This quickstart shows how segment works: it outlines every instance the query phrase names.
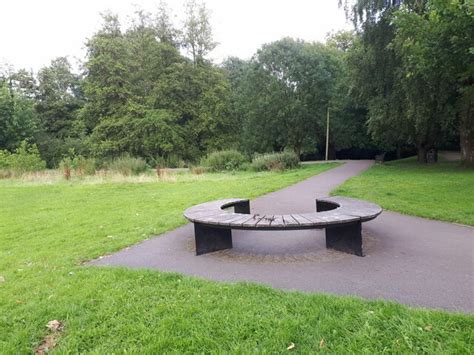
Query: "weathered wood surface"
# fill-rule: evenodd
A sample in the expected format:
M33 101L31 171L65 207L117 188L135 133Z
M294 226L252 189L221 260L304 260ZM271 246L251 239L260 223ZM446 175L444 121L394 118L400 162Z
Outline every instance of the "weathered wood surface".
M334 209L321 212L317 212L287 215L268 215L237 213L225 209L231 209L234 205L248 203L247 199L228 199L209 202L194 206L184 211L184 215L190 222L217 226L225 228L236 229L273 229L277 230L294 229L325 228L326 226L368 221L378 216L382 211L381 207L373 203L346 197L335 196L316 200L316 203L328 204L332 205Z

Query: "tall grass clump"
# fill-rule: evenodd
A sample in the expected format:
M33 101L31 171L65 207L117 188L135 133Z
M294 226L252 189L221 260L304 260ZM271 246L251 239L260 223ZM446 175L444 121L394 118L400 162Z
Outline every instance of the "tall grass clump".
M236 150L224 150L222 151L217 151L210 154L205 158L201 161L201 165L208 168L211 171L232 171L241 169L241 168L246 161L246 159L243 154Z
M274 153L269 153L261 154L257 155L253 158L251 166L254 171L279 171L296 168L299 166L299 158L296 153L289 151L282 152Z
M114 159L106 163L105 166L108 170L114 171L126 176L137 175L141 173L146 171L148 167L145 160L141 158L137 158L126 155L119 157Z
M66 180L70 179L73 173L78 176L89 175L94 175L96 171L96 163L95 159L91 158L86 158L80 155L76 156L74 155L72 156L66 157L61 160L59 167L63 172L63 174Z
M170 154L169 156L165 157L163 157L159 156L155 158L151 158L149 162L152 166L159 168L185 168L187 165L185 161L177 155L175 154Z

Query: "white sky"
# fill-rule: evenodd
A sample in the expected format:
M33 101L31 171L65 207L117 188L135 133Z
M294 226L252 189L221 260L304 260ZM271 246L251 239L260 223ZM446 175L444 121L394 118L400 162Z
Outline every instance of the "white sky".
M10 63L17 69L24 68L36 71L43 66L48 65L52 59L61 56L69 56L72 62L85 59L85 40L93 35L101 25L100 13L109 9L119 14L122 23L126 23L127 16L133 13L136 5L146 10L155 11L160 0L0 0L0 63ZM351 25L346 22L343 10L338 8L336 0L205 0L206 5L211 12L211 22L215 39L220 44L209 56L217 63L229 56L237 56L243 58L250 58L262 44L274 41L286 36L312 41L323 41L329 31L343 29L350 29ZM175 16L175 22L180 25L183 18L183 0L167 0L168 4Z

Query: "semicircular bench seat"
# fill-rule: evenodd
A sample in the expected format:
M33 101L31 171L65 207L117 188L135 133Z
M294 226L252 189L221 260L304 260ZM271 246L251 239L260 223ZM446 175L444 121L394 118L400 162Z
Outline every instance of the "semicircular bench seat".
M345 197L336 196L316 199L316 212L280 215L270 215L250 214L250 203L248 199L227 199L208 202L191 207L184 211L184 217L194 224L196 251L196 256L219 250L232 248L232 229L255 230L288 230L311 229L326 229L326 247L353 254L363 257L361 223L374 219L382 212L382 208L374 203Z

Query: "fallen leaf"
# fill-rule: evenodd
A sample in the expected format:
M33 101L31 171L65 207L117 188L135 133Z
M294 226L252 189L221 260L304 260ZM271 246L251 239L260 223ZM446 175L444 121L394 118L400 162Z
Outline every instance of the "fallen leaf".
M295 344L293 342L291 343L290 344L287 348L287 350L291 350L295 348Z
M431 331L432 329L432 325L427 325L424 329L427 331Z
M56 332L57 331L61 331L63 328L63 323L57 320L51 320L53 321L49 321L46 327L52 331Z
M35 354L39 355L43 355L50 352L56 345L56 340L54 335L49 335L44 338L42 342L35 350Z
M5 278L4 277L0 275L0 282L5 282Z
M325 347L325 343L324 339L321 339L320 343L319 344L320 349L321 348Z

